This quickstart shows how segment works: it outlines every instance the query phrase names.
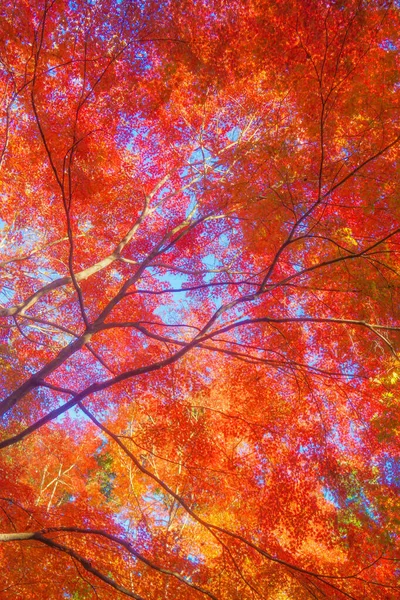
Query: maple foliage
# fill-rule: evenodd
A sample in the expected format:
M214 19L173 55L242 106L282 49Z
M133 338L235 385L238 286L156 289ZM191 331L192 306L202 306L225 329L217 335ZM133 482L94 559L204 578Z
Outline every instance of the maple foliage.
M399 4L388 1L257 0L207 1L54 0L5 2L1 3L0 74L1 329L0 548L1 599L196 599L394 599L399 595L399 553L400 302L399 205L400 95Z

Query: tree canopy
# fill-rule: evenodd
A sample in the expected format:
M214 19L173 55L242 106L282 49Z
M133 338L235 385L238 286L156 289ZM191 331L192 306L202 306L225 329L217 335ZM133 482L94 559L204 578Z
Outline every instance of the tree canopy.
M0 348L1 424L0 447L0 595L2 599L139 600L309 600L394 600L399 597L400 381L400 100L399 3L385 0L162 0L4 0L0 5L0 201L1 205Z

